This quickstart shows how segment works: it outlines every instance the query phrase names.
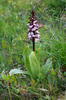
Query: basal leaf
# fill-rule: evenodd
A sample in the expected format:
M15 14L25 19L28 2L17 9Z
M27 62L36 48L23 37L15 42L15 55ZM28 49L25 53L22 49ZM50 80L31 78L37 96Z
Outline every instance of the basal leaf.
M35 80L36 79L40 76L40 64L37 58L36 57L34 52L31 52L30 56L29 57L30 65L32 76Z
M29 56L31 51L27 45L24 50L23 56L24 60L25 66L29 72L30 74L31 72L30 64L29 60Z
M45 65L42 66L42 73L45 75L49 72L52 66L52 62L50 57L45 64Z

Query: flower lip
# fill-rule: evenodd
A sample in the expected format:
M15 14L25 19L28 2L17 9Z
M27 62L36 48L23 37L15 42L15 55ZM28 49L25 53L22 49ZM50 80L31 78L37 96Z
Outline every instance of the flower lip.
M33 32L31 32L31 35L33 35Z
M36 32L37 34L41 34L40 33L37 29Z
M37 20L36 20L32 23L35 24L37 23Z
M39 28L35 27L31 30L34 31L35 31Z
M29 25L30 30L33 26L34 25Z

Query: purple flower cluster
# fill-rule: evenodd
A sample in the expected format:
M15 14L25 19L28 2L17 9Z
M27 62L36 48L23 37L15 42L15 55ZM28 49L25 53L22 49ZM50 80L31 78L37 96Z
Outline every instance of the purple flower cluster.
M29 29L28 30L28 39L31 40L34 38L37 43L39 41L40 33L38 30L38 28L41 26L39 26L37 21L35 15L34 11L32 9L32 12L29 23L27 24Z

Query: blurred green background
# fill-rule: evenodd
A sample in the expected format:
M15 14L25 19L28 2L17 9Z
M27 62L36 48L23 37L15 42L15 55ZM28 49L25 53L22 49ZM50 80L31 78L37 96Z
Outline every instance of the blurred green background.
M40 62L40 66L44 65L46 61L48 58L52 58L53 66L54 69L57 69L54 71L58 73L58 68L62 69L61 71L63 74L66 70L66 0L0 0L0 73L4 70L10 71L10 69L15 68L20 68L24 70L25 70L25 66L23 56L24 50L26 46L30 46L29 47L32 51L32 42L30 41L28 41L28 29L27 25L29 21L29 19L32 9L35 11L36 18L38 21L39 25L43 26L39 29L40 33L40 40L37 44L36 42L36 55L38 59ZM47 85L47 82L48 81L44 80L46 83ZM60 84L60 81L57 83ZM45 86L47 87L48 86L49 88L49 85Z

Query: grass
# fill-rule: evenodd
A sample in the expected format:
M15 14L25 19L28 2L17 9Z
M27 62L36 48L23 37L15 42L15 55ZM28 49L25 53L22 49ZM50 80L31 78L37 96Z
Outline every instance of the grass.
M66 85L65 87L66 81L65 81L66 53L66 37L65 30L66 32L65 25L65 4L66 4L64 0L59 2L59 0L56 3L56 0L52 0L54 1L50 2L51 0L45 1L47 0L37 0L39 1L31 0L32 1L28 0L0 0L0 96L1 96L0 99L3 100L9 99L21 100L22 96L25 100L28 100L28 98L31 100L57 100L57 96L61 93L66 90ZM33 52L32 51L32 41L29 41L27 35L28 37L28 29L27 25L29 21L30 14L32 10L32 8L34 9L36 17L38 21L39 25L41 25L41 28L39 29L40 33L40 41L37 43L35 43L35 47L36 49L35 53ZM15 69L17 70L16 74L14 70L13 70L13 74L11 77L9 73L11 70L11 69ZM3 96L4 94L4 98L1 98ZM22 72L24 73L19 73Z

